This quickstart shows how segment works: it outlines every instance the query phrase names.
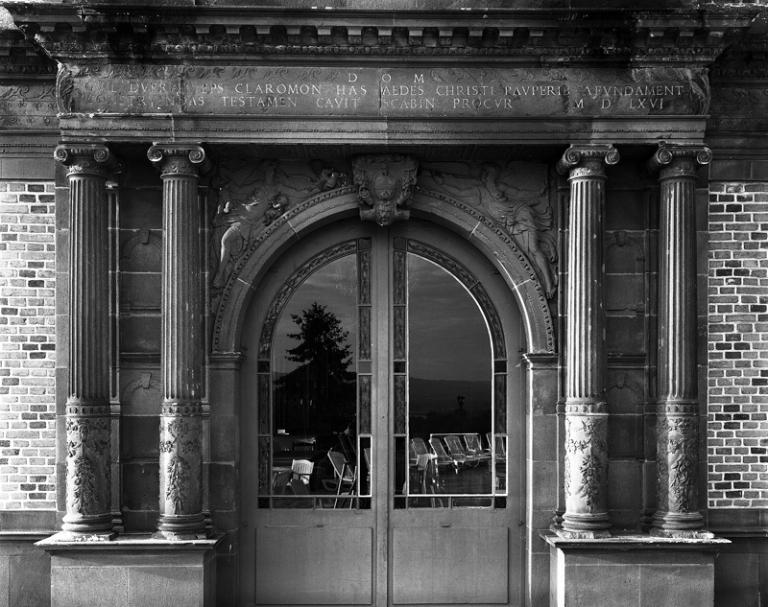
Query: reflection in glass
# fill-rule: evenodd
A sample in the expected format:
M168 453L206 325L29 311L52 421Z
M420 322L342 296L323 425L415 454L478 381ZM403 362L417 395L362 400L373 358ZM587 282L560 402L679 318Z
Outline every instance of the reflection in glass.
M491 496L504 493L505 462L493 440L493 365L489 332L483 316L473 297L453 275L431 261L409 253L407 265L408 287L408 342L409 380L408 403L408 495L425 497L409 499L409 506L439 507L448 505L448 496L485 496L489 497L452 497L452 505L491 506Z
M329 263L309 276L293 294L281 314L274 331L272 376L273 438L271 481L271 493L274 507L353 507L351 495L359 495L359 460L356 369L357 317L357 256L351 255ZM306 499L313 496L329 496L322 500Z

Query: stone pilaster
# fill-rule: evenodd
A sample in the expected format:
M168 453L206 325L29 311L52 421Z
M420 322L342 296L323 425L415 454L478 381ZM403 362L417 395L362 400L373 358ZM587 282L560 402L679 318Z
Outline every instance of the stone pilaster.
M161 357L163 399L160 424L160 518L158 524L158 534L169 539L182 539L206 535L202 507L202 384L205 341L203 316L204 292L201 241L202 217L198 195L198 170L205 160L205 152L201 146L153 145L148 152L148 158L160 167L163 186L162 338Z
M66 511L62 526L64 532L79 536L112 536L110 460L110 323L108 202L105 187L108 169L114 161L105 145L66 145L55 148L54 158L66 165L69 189L69 348L66 417Z
M602 225L606 183L605 165L615 165L619 159L618 151L610 145L570 146L557 165L560 174L567 174L570 183L566 331L565 449L564 466L565 504L562 527L564 533L585 536L605 536L610 525L607 512L606 484L607 478L607 411L604 392L604 338L605 326L602 291L603 275Z
M653 520L653 533L668 535L685 535L703 528L703 518L698 509L698 428L697 359L695 181L697 166L707 164L711 161L711 150L702 146L662 144L649 162L650 168L659 172L660 191L659 268L657 445L657 510Z

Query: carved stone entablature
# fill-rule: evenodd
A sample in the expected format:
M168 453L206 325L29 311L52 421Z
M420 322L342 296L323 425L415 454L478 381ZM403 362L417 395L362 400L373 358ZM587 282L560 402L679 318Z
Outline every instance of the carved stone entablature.
M67 172L68 176L85 175L107 178L111 174L121 171L122 164L112 154L106 145L98 144L61 144L54 149L54 159L67 166Z
M407 220L410 216L407 205L412 195L417 178L418 164L416 160L410 157L401 155L377 155L373 156L360 156L353 160L353 180L358 189L360 204L360 216L362 220L374 221L380 226L387 226L398 220Z
M32 7L10 7L18 25L54 57L92 55L103 57L125 57L141 53L141 57L193 55L197 57L292 55L333 56L343 55L436 56L504 56L529 61L533 58L555 61L583 61L628 59L650 61L711 62L733 38L747 28L755 12L748 7L698 9L689 15L662 10L628 11L592 11L583 14L570 8L559 11L550 7L538 12L522 10L452 12L448 16L436 19L401 11L397 28L378 14L353 13L340 20L333 12L295 11L291 17L261 8L196 7L194 20L184 11L167 11L158 19L158 9L126 11L117 6L82 9L79 5L48 12L42 21Z
M52 77L56 72L56 64L42 53L32 42L25 40L22 32L10 30L0 30L0 55L3 59L0 63L0 79L15 79L32 77L48 76ZM28 83L33 80L29 78Z
M699 145L690 145L670 144L662 143L648 162L649 171L654 172L659 171L661 179L685 177L694 178L699 165L703 166L709 164L712 159L712 151L707 146Z

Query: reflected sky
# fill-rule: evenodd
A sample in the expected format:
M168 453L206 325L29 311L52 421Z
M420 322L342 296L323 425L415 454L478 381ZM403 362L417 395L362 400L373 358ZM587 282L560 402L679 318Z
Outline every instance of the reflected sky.
M491 373L491 353L488 329L477 303L455 277L440 266L413 254L408 253L409 310L409 371L412 378L449 381L488 381ZM284 309L276 326L274 347L276 371L283 373L293 370L299 364L285 359L285 351L296 346L297 341L286 337L290 333L296 333L297 327L290 314L299 314L317 301L338 317L349 336L348 342L355 350L357 339L357 260L355 255L349 255L328 264L310 275L294 293Z
M491 373L489 332L481 312L474 299L452 275L438 265L410 253L408 259L409 293L409 335L410 373L411 377L433 380L437 379L453 381L488 381Z

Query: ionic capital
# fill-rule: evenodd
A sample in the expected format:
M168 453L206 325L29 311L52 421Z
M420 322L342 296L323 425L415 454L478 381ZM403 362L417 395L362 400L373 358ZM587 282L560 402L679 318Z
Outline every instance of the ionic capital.
M648 170L652 173L659 172L659 180L674 178L693 178L698 167L709 164L712 159L711 149L706 146L698 144L672 144L662 143L648 162Z
M59 144L54 151L54 159L67 167L67 176L91 176L105 178L118 167L119 163L105 144Z
M594 177L605 178L605 166L611 166L619 163L620 157L618 150L611 144L577 145L572 144L565 152L557 164L557 170L562 175L568 175L568 179Z
M150 161L161 169L161 177L196 177L207 169L208 160L204 148L199 145L167 144L154 144L148 149L147 156Z

